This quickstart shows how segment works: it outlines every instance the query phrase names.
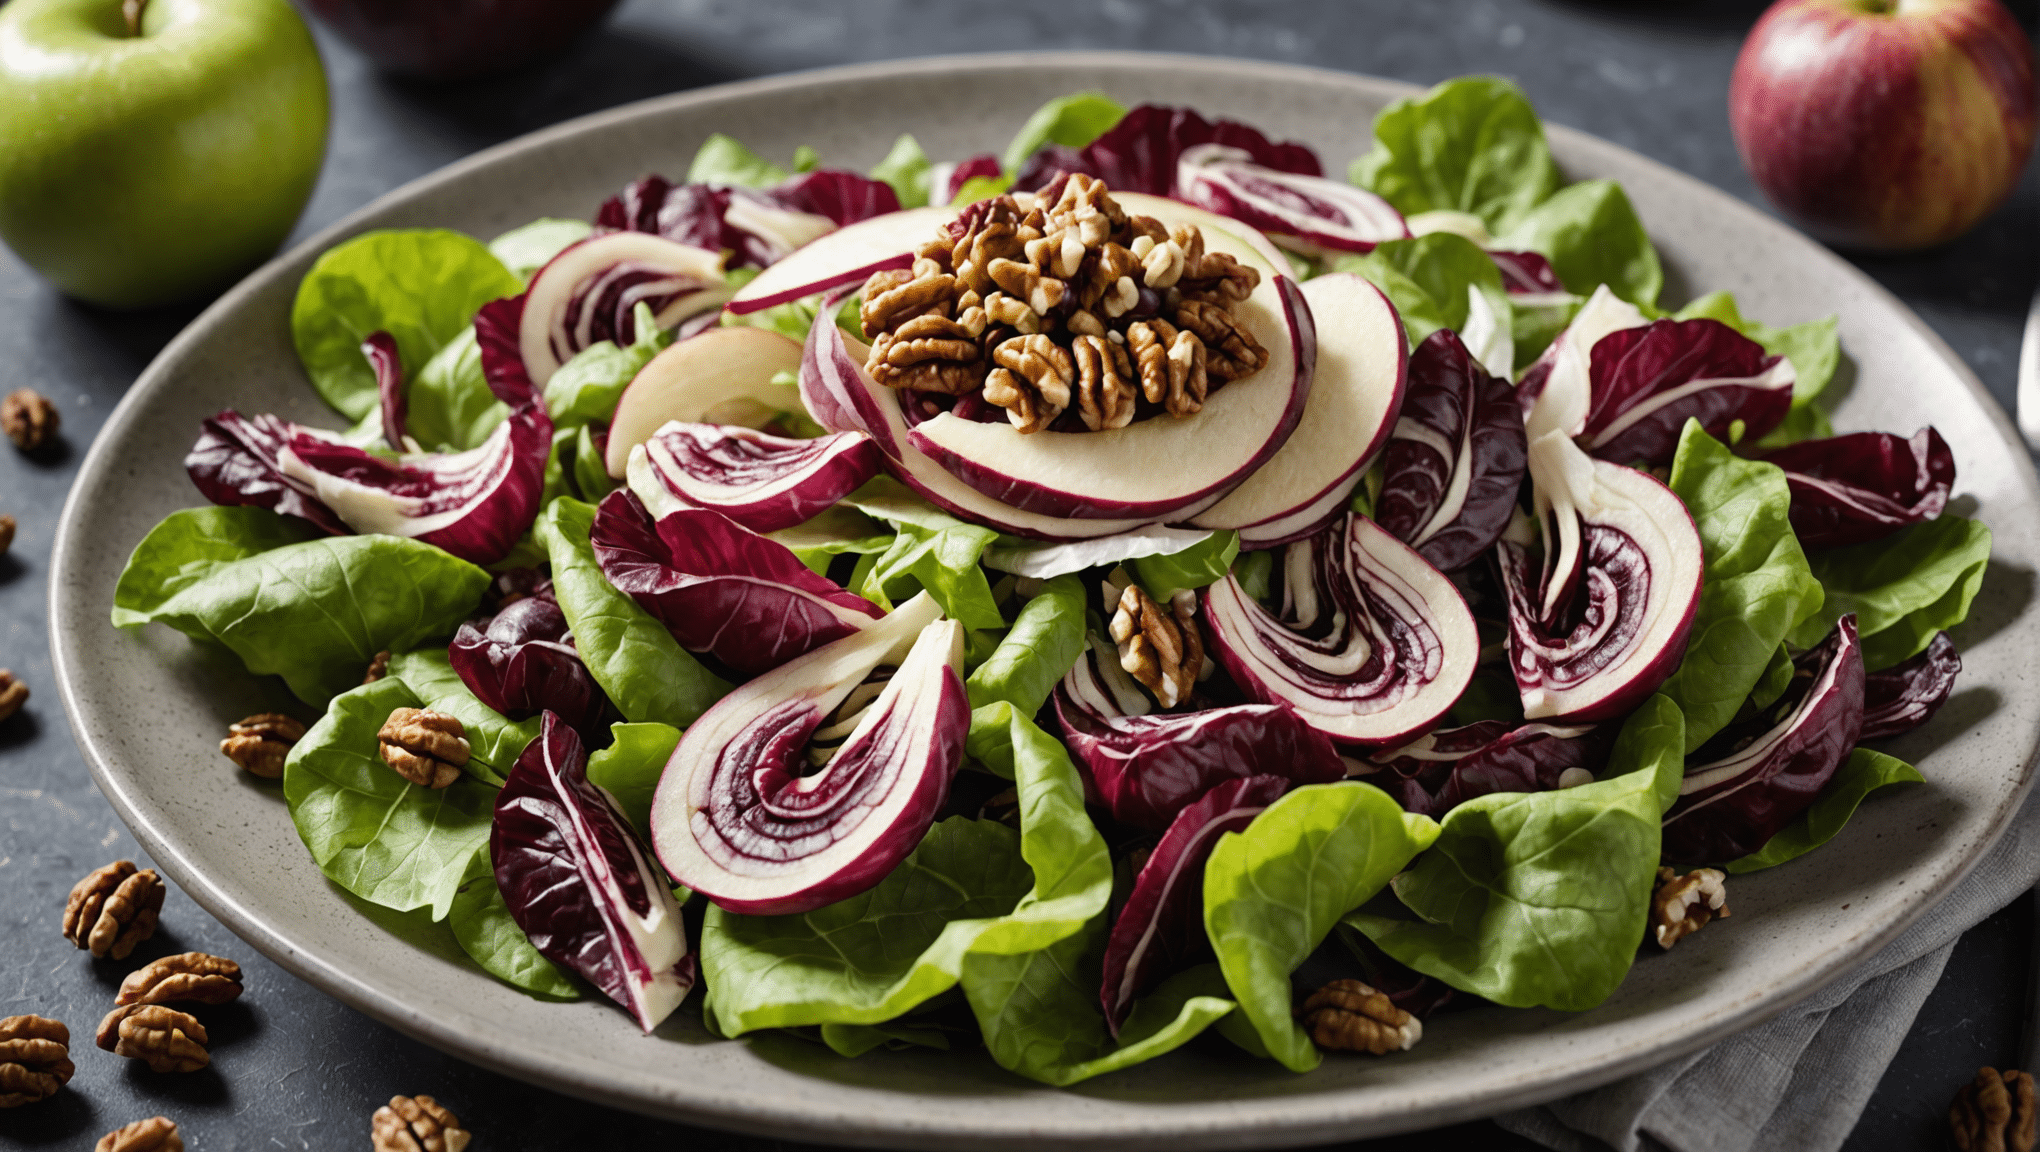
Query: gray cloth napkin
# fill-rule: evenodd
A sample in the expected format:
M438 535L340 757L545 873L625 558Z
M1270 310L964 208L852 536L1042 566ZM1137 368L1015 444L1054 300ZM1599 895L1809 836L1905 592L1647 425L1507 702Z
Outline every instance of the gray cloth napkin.
M1694 1054L1595 1090L1493 1118L1503 1127L1562 1152L1741 1152L1787 1148L1812 1152L1832 1152L1843 1144L1942 971L1959 935L2040 882L2040 791L2033 793L2006 833L1954 892L1858 969L1774 1019Z

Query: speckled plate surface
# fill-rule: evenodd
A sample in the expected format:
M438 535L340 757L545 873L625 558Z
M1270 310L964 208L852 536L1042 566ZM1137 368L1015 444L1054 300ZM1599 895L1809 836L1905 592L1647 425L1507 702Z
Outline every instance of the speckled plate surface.
M214 748L225 725L282 696L163 627L121 633L107 622L114 582L129 551L164 514L200 502L180 468L202 417L228 406L332 425L292 353L287 315L298 279L322 249L367 228L447 226L486 238L541 215L581 216L647 170L679 175L706 134L726 131L773 157L810 142L831 162L867 167L904 131L941 157L998 149L1043 99L1097 87L1121 100L1184 103L1314 145L1334 172L1367 147L1373 112L1411 89L1391 82L1284 66L1168 56L1041 54L934 59L839 69L695 91L590 116L487 151L393 192L258 271L195 321L140 378L93 445L63 515L51 584L54 659L74 730L105 794L155 860L186 892L267 956L334 996L451 1054L580 1096L679 1120L828 1142L896 1146L1196 1148L1290 1145L1436 1125L1548 1099L1643 1069L1771 1017L1869 955L1949 890L2004 828L2029 784L2040 726L2040 694L2032 689L2040 616L2026 610L2040 553L2040 488L2010 425L1959 359L1897 300L1833 254L1728 195L1615 146L1557 127L1550 142L1569 176L1621 179L1665 259L1669 303L1713 289L1733 289L1747 314L1782 324L1839 313L1844 351L1838 427L1907 431L1934 422L1959 456L1958 511L1985 518L1996 533L1995 559L1960 640L1966 666L1959 693L1933 722L1896 746L1931 782L1873 799L1834 843L1802 861L1735 881L1734 918L1663 955L1646 953L1608 1003L1584 1014L1488 1009L1438 1018L1415 1051L1389 1059L1330 1059L1308 1076L1202 1046L1064 1091L1005 1075L981 1054L874 1053L853 1061L782 1035L729 1043L707 1035L690 1005L650 1038L599 998L558 1006L523 997L327 884L295 837L279 789L224 766Z

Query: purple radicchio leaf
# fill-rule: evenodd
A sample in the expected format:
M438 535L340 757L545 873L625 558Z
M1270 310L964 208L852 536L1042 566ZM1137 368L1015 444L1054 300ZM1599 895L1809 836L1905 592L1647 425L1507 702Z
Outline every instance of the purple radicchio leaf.
M1790 519L1797 538L1808 548L1838 547L1878 539L1908 525L1937 517L1945 507L1957 473L1953 454L1937 430L1928 425L1908 438L1889 433L1865 432L1799 442L1766 454L1765 459L1784 469L1791 493Z
M403 372L398 345L392 335L384 330L369 334L360 347L369 363L377 381L384 437L391 448L400 453L406 451L405 432L407 405Z
M1395 1006L1425 1020L1452 1002L1457 994L1455 989L1440 980L1416 971L1391 957L1361 932L1342 925L1339 938L1359 965L1361 981L1388 996Z
M748 531L713 510L676 508L655 520L632 491L622 488L602 500L592 528L591 544L605 578L662 622L685 649L709 653L739 675L757 676L821 646L854 634L883 615L878 607L812 572L785 545Z
M675 241L661 235L626 231L599 233L564 248L534 274L518 308L517 343L527 376L542 388L554 372L580 352L605 340L622 347L638 341L637 307L645 304L660 329L672 329L703 313L713 313L735 293L726 276L724 251ZM820 217L807 217L805 239L834 228ZM787 225L788 214L772 208L774 224Z
M1340 252L1366 253L1380 243L1410 236L1403 218L1386 200L1354 185L1314 175L1280 171L1257 164L1247 150L1210 142L1185 148L1179 157L1176 178L1177 194L1192 204L1247 223L1292 248L1318 257Z
M999 157L989 154L979 154L959 162L933 164L930 175L930 203L939 205L952 203L969 181L976 178L998 179L1002 171Z
M1411 358L1403 407L1383 459L1383 479L1375 520L1441 571L1455 571L1471 564L1491 548L1509 524L1526 470L1526 440L1521 412L1511 382L1487 374L1451 330L1440 329L1420 344Z
M1960 656L1946 632L1938 632L1924 651L1897 665L1866 674L1864 690L1864 716L1859 741L1893 738L1926 723L1950 697L1962 666Z
M1854 614L1843 615L1827 639L1797 660L1792 687L1774 707L1717 735L1688 760L1678 799L1664 818L1663 857L1679 863L1719 863L1754 853L1811 804L1859 739L1864 716L1865 674Z
M824 168L796 175L765 192L786 209L826 217L839 227L900 210L897 194L890 184L847 170Z
M769 532L801 524L831 507L882 470L883 457L874 442L860 433L838 433L811 439L786 438L743 427L671 421L647 440L641 461L634 453L630 474L631 485L648 507L661 510L674 505L712 509L753 532Z
M1321 783L1342 779L1347 769L1330 740L1301 721L1288 707L1278 704L1247 704L1185 712L1141 714L1147 703L1104 641L1094 641L1093 651L1082 657L1060 683L1053 699L1066 743L1081 769L1091 801L1105 807L1118 822L1149 831L1165 830L1186 806L1222 782L1256 776L1275 776L1296 784Z
M674 184L657 175L645 176L602 205L594 222L601 228L649 233L678 243L714 251L731 251L730 267L766 267L803 244L837 227L900 209L896 194L889 185L845 170L823 169L796 176L772 188L757 189L711 184Z
M264 507L309 521L333 535L349 535L351 531L335 512L321 501L313 484L285 475L277 460L295 435L332 435L306 428L267 414L244 416L230 408L202 421L202 434L184 460L187 473L200 492L214 504Z
M1536 252L1489 251L1488 255L1500 272L1504 288L1511 295L1537 296L1563 294L1567 291L1546 257Z
M1642 327L1613 330L1591 347L1589 376L1591 397L1581 443L1591 455L1618 463L1670 464L1687 419L1698 418L1706 432L1720 440L1731 440L1731 426L1740 420L1743 439L1756 440L1778 426L1789 412L1795 376L1790 360L1764 352L1763 347L1719 321L1661 319Z
M1220 782L1177 814L1139 871L1127 899L1112 926L1104 954L1101 999L1107 1022L1115 1038L1136 1000L1159 984L1166 976L1208 956L1212 949L1203 921L1203 867L1215 842L1225 833L1243 830L1259 813L1288 791L1294 782L1282 776L1258 775Z
M552 712L590 741L604 733L608 700L580 659L565 618L549 585L504 605L491 619L464 622L448 648L449 662L464 684L483 704L515 721L546 711Z
M1535 723L1512 727L1505 722L1489 720L1458 728L1438 730L1398 749L1374 754L1371 760L1389 770L1366 778L1397 799L1406 811L1438 818L1461 803L1489 793L1551 791L1568 785L1564 774L1575 769L1586 774L1576 779L1585 784L1607 761L1615 726L1557 726Z
M1192 146L1215 143L1244 151L1254 164L1281 172L1321 177L1324 171L1314 150L1295 142L1274 143L1256 129L1231 120L1208 121L1188 108L1143 104L1132 109L1111 129L1081 149L1047 147L1028 159L1016 176L1015 188L1030 189L1046 185L1060 172L1080 172L1103 180L1111 191L1177 196L1177 164L1183 152Z
M678 1007L694 983L696 968L670 884L614 801L586 778L586 751L571 726L548 712L539 738L526 747L497 797L490 846L494 874L510 914L541 954L580 973L631 1014L648 1034Z

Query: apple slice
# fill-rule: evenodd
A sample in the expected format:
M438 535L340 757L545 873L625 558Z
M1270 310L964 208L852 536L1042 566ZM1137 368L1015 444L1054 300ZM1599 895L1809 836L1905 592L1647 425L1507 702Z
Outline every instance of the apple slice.
M1371 283L1354 273L1335 273L1314 278L1299 287L1318 328L1317 358L1310 394L1297 429L1273 457L1215 505L1190 521L1195 527L1241 530L1243 543L1264 548L1308 536L1335 516L1365 467L1386 444L1401 407L1407 378L1408 346L1401 321L1389 301Z
M616 232L590 238L564 249L535 274L528 290L519 333L519 347L532 383L541 389L562 364L587 347L605 340L628 345L635 337L631 319L636 303L649 303L660 328L670 328L729 299L730 289L723 274L723 254L645 233Z
M910 209L877 216L837 229L809 242L771 265L737 292L725 307L734 314L748 314L848 284L860 284L879 269L908 267L914 248L934 237L938 229L956 217L956 210L945 206Z
M782 412L804 412L797 388L773 382L775 375L800 371L802 345L763 328L715 327L670 346L644 365L623 392L612 418L604 461L611 478L624 479L632 448L648 440L670 421L761 428Z

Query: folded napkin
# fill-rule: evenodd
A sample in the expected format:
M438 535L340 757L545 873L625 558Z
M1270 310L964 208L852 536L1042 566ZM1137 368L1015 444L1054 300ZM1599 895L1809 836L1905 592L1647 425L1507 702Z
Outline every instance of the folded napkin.
M1757 1026L1709 1048L1604 1087L1493 1118L1503 1127L1562 1152L1738 1152L1787 1148L1809 1152L1832 1152L1843 1144L1943 970L1957 937L2040 882L2040 790L2030 796L2004 836L1954 891L1865 964L1766 1024Z

